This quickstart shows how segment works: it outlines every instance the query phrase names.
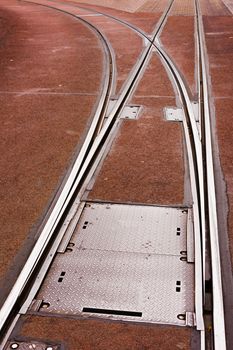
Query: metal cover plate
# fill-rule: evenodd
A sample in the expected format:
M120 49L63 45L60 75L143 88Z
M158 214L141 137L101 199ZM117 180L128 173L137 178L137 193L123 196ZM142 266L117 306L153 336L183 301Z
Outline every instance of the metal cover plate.
M95 204L87 204L83 212L81 220L71 241L75 245L66 253L57 255L36 300L44 300L39 310L43 313L55 313L81 316L86 317L95 316L112 319L154 323L186 325L185 314L194 311L194 265L186 262L183 254L186 250L186 232L187 210L173 208L111 204Z
M142 106L138 105L134 105L130 104L131 105L125 105L123 109L120 114L120 119L134 119L132 120L138 119L140 113L142 109ZM106 116L107 114L107 118L114 107L117 101L116 99L112 99L111 101L110 99L108 106Z
M103 250L133 252L173 255L180 255L180 251L187 251L187 210L174 208L147 206L116 204L106 204L94 203L92 204L87 204L78 226L72 239L78 249L98 249ZM179 232L177 236L177 228Z
M179 122L183 121L184 117L184 114L183 109L179 108L174 108L170 107L172 108L166 108L164 109L165 113L165 116L166 120L171 121L181 121Z

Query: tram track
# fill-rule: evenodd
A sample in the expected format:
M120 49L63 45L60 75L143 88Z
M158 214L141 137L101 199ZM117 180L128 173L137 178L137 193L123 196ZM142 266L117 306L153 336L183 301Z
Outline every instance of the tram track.
M156 43L149 38L145 33L134 26L123 20L115 18L111 15L98 11L93 11L119 22L126 26L131 28L144 37L154 45L161 58L166 66L170 71L178 90L186 112L187 124L184 120L184 127L189 158L192 192L194 200L194 223L196 234L195 250L200 256L196 259L200 262L196 268L196 281L198 281L196 292L196 305L200 310L205 308L205 285L208 281L209 276L206 277L206 260L208 257L206 241L210 241L212 259L207 264L212 266L213 315L213 343L215 348L226 348L224 317L221 275L219 243L218 242L218 230L214 179L211 140L210 115L208 97L208 89L207 76L205 64L204 45L204 35L199 2L196 0L196 11L198 47L199 59L198 64L199 98L199 117L200 129L197 125L192 105L187 89L181 76L173 61L167 54L158 41ZM204 350L206 341L204 331L203 316L200 311L198 325L203 332L202 339L202 347ZM92 11L91 9L79 6L79 8ZM192 130L192 139L190 139L190 134L189 130Z
M222 296L220 264L217 230L216 204L212 158L209 109L208 104L208 87L206 75L203 38L203 31L201 21L201 15L198 2L196 2L199 39L200 65L199 69L201 85L200 95L204 97L199 100L204 104L199 117L201 122L201 134L196 122L191 100L183 80L173 61L167 54L157 39L173 1L167 11L160 20L152 39L143 32L123 20L118 20L124 25L129 27L145 38L149 43L142 55L129 80L125 85L113 109L102 128L98 127L102 122L96 124L92 142L87 148L81 164L66 198L62 208L53 224L49 229L51 237L55 231L55 227L63 216L78 190L82 192L85 186L89 181L104 152L104 146L110 142L117 123L117 119L135 86L152 50L155 48L163 63L169 71L178 92L183 105L184 115L183 123L188 154L193 202L196 262L195 277L196 282L195 297L197 324L197 329L201 331L201 350L206 349L205 330L203 316L205 300L205 280L206 220L208 220L210 233L212 277L213 289L213 320L214 326L213 339L214 349L226 349L225 338L223 304ZM61 236L53 241L52 253L46 259L35 288L30 294L23 307L22 314L26 311L33 297L38 289L55 254L62 238ZM67 223L68 227L80 205L81 193L73 204L72 213ZM104 103L100 115L105 115L107 103ZM118 21L116 17L110 16L113 20ZM43 256L41 251L37 258ZM208 209L208 217L205 216ZM204 187L207 182L207 189ZM91 169L91 173L86 174Z
M58 199L56 197L56 202L51 204L52 208L44 227L39 229L39 237L14 286L2 308L0 312L0 329L4 328L7 322L8 316L10 316L18 298L23 295L26 288L36 267L38 262L42 257L47 247L52 239L53 234L57 225L59 225L59 221L66 210L67 202L67 196L72 192L73 185L78 174L83 165L85 159L99 131L101 125L105 116L106 111L109 99L113 92L115 77L114 55L111 47L104 35L84 19L79 19L84 23L90 27L99 37L101 42L102 42L105 54L106 67L105 78L102 91L95 114L85 140L79 153L77 158L72 166L72 169L66 182L62 189ZM76 18L76 16L70 13L56 9L59 11Z
M198 0L195 1L197 26L198 61L199 101L199 117L200 129L197 125L190 98L188 92L181 76L173 61L166 53L158 41L153 43L165 64L170 71L185 106L187 121L184 125L187 147L189 149L190 171L192 179L194 203L194 226L196 222L196 237L201 237L196 242L195 251L202 252L198 259L200 263L196 268L198 285L196 289L196 305L204 311L206 301L205 286L208 281L209 275L206 276L206 261L209 257L207 242L209 242L211 251L211 261L207 261L207 265L210 265L212 269L211 279L212 283L213 313L213 340L206 339L202 315L199 315L199 326L203 333L201 343L202 350L208 346L212 346L216 349L226 349L223 300L221 276L220 251L219 245L217 215L215 191L215 184L213 166L212 141L210 121L209 98L207 78L207 73L205 64L204 33L200 5ZM125 21L116 19L111 15L97 12L132 28L150 41L150 39L144 32L139 30ZM192 130L192 141L189 140L190 134L188 130ZM203 284L200 292L201 280ZM84 6L79 8L87 9ZM193 148L193 155L190 153ZM190 164L196 164L194 167Z
M72 220L73 216L80 204L80 200L74 199L77 193L88 180L85 178L90 167L93 163L97 165L102 154L99 155L100 150L103 149L103 145L109 142L112 136L113 128L116 124L117 118L122 110L137 83L151 53L153 49L153 42L158 34L164 22L174 0L171 0L170 4L162 16L154 34L153 40L149 42L136 65L131 73L127 82L124 86L119 97L102 128L99 127L102 123L106 110L107 103L105 99L109 99L109 94L111 83L105 83L105 91L97 109L97 113L91 126L90 130L82 148L73 166L72 170L62 191L47 221L44 226L36 243L17 280L5 301L0 311L0 328L3 339L2 346L6 340L5 333L8 335L20 315L17 314L26 298L24 292L28 289L32 279L34 280L34 272L38 272L38 266L43 265L44 258L47 266L43 266L41 282L52 260L66 230L63 231L61 236L55 237L56 230L59 226L72 201L74 201L71 211L71 215L65 225L67 227ZM52 6L42 4L31 1L24 1L29 3L47 7L79 19L77 16L64 10L58 9ZM113 77L115 72L109 70L109 76ZM52 250L47 251L47 248L52 246ZM80 18L84 23L89 22ZM108 49L109 53L111 57L111 50ZM46 260L45 254L48 255ZM102 34L98 32L103 38ZM40 283L38 283L37 290Z
M217 211L216 196L215 179L213 163L212 135L211 130L211 116L209 102L209 92L206 63L205 40L200 4L198 0L195 0L198 32L199 52L200 90L199 94L201 104L200 108L201 114L201 120L203 132L202 142L204 153L203 161L205 174L206 211L207 215L207 225L206 229L207 233L207 241L210 246L211 283L212 287L212 306L213 328L213 343L215 349L226 349L225 322L224 310L223 293L221 270L221 264L219 238ZM206 248L206 238L204 235L203 244Z

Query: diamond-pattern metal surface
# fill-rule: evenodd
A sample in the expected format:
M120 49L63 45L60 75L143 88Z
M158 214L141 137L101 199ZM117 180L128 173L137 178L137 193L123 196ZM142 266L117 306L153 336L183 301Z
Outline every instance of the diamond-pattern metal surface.
M75 315L86 317L93 316L92 312L83 312L83 308L88 308L112 310L108 315L97 312L95 316L112 319L154 323L185 325L186 321L179 316L194 311L194 265L186 262L186 244L187 210L173 208L111 204L87 204L71 242L75 245L66 253L57 255L41 289L36 299L44 301L39 312ZM140 316L130 315L125 315L125 312L141 313ZM114 310L121 314L114 314Z
M76 245L78 249L99 249L115 251L135 252L161 254L180 255L180 251L187 251L186 233L187 227L187 211L182 209L162 207L115 204L106 204L92 203L85 209L75 234L72 240ZM177 228L181 230L177 236Z

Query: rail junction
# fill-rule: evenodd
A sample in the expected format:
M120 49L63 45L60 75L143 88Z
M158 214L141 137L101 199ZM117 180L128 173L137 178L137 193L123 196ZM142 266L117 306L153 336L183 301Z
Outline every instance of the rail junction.
M0 313L1 349L78 349L210 349L221 350L233 348L231 325L233 311L232 246L232 165L232 157L227 150L231 146L230 121L232 82L227 74L232 71L233 43L233 4L227 0L159 0L119 2L115 1L15 0L3 1L0 7L3 46L1 51L3 82L1 92L4 136L9 142L3 164L8 186L3 186L3 198L15 198L1 205L3 214L7 208L16 214L1 224L2 256L1 286ZM7 171L12 151L20 165ZM15 240L10 254L6 254L9 242ZM223 130L221 119L228 125L229 130ZM24 200L24 187L31 188ZM25 227L23 213L29 214ZM17 172L22 181L17 181Z

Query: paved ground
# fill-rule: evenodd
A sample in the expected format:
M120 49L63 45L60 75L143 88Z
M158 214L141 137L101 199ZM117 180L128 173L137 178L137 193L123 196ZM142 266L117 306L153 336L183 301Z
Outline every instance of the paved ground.
M180 125L175 123L169 123L164 120L163 109L164 105L175 106L175 94L164 69L155 54L154 54L143 79L136 90L136 94L132 102L145 105L139 121L123 123L115 145L106 163L110 170L110 179L108 187L97 184L92 193L92 198L96 197L95 191L103 191L104 187L107 197L100 193L99 198L110 198L114 200L119 200L139 202L183 204L184 200L184 172L182 131ZM191 331L186 328L150 326L142 326L91 321L65 320L31 316L24 323L22 318L17 328L22 330L16 332L16 337L32 337L56 340L67 343L71 349L78 343L80 348L86 349L95 347L105 349L109 348L116 349L144 348L157 349L158 343L161 349L175 348L180 349L189 349L192 341L190 337ZM110 20L97 17L91 20L96 25L106 34L116 53L118 79L117 92L121 88L121 84L125 80L142 49L143 43L142 39L118 24L112 24L109 30ZM133 24L141 24L144 30L151 31L159 17L159 13L146 22L144 16L138 15ZM127 50L124 43L120 43L116 36L118 32L131 42L135 44ZM111 166L115 162L114 155L114 149L117 156L119 174L115 177L111 177L116 168ZM119 179L123 182L120 186L121 198L116 197L113 190L116 184L119 184ZM165 135L170 134L173 139L172 144L161 138L161 132ZM67 337L67 328L71 329L79 327L79 332ZM125 183L124 164L127 164L127 187ZM100 174L100 181L106 181L106 175ZM135 152L135 142L139 142L138 152ZM135 189L139 179L142 187ZM130 20L130 16L125 14L124 19ZM143 166L145 171L145 177L141 170ZM131 162L127 162L131 154ZM161 184L163 184L163 189L161 192ZM159 70L161 74L155 74ZM123 148L122 142L126 142Z
M84 4L98 5L98 6L111 8L119 10L133 13L138 12L154 12L163 11L164 7L168 4L168 0L123 0L120 1L116 0L85 0L81 1L75 0L73 1Z
M22 325L18 324L18 334L22 337L28 337L36 339L46 339L55 342L64 344L69 350L90 350L94 349L99 350L129 350L133 349L138 350L144 349L153 350L161 349L162 350L189 350L191 333L190 329L181 329L174 327L139 325L126 323L108 322L92 320L77 320L45 317L27 316Z
M176 63L177 67L184 77L186 82L186 85L191 96L195 99L197 93L195 76L196 72L195 59L195 35L194 37L195 23L194 12L192 8L188 8L182 9L184 14L179 16L180 8L174 8L165 25L161 37L161 41L165 49L170 56ZM179 47L179 50L176 48Z
M2 187L0 205L2 216L0 239L2 243L2 260L0 272L9 287L18 271L25 258L34 241L34 236L43 213L47 207L75 153L79 148L91 119L93 109L98 99L103 78L103 51L98 38L82 23L63 14L41 7L13 1L2 0L0 8L1 45L0 50L2 82L0 92L2 122L1 137L3 153L0 166ZM144 106L139 119L134 121L122 121L119 131L89 194L89 198L122 202L132 202L179 205L190 203L189 184L184 150L182 129L179 123L167 122L164 117L164 106L176 106L176 96L168 76L157 55L153 53L148 66L130 102ZM215 150L215 166L217 177L218 208L224 268L224 285L226 297L228 343L230 350L233 345L231 338L232 296L229 286L233 289L228 242L233 256L233 183L232 179L233 163L231 148L232 138L232 81L228 78L232 72L233 46L233 20L229 8L220 0L201 0L209 61L213 99L212 111L217 113L213 124L213 132L216 137ZM36 339L49 340L66 345L70 349L190 349L199 349L198 336L195 331L186 328L137 325L103 321L66 319L29 315L21 318L13 334L16 339ZM115 51L117 67L116 96L120 91L123 84L143 48L143 40L129 29L103 16L89 16L91 8L119 17L141 28L148 33L152 32L168 0L109 1L87 0L81 3L90 10L75 9L75 14L82 16L95 25L105 34ZM185 78L190 95L196 99L195 38L193 34L195 9L193 0L176 0L162 33L161 42ZM71 10L70 5L79 2L74 0L67 5L58 5L62 9ZM52 4L49 0L37 0L41 3ZM16 255L16 259L12 265L12 256ZM90 46L84 45L88 39Z
M93 110L101 89L103 62L102 46L96 36L85 26L74 19L57 12L33 5L21 3L14 1L1 1L0 8L2 26L0 54L1 64L0 70L1 78L0 98L1 124L0 133L1 137L0 196L0 208L1 212L0 225L1 254L0 275L5 288L0 298L3 298L9 287L20 270L22 265L34 242L36 230L40 221L67 169L75 152L79 149L91 118ZM80 51L80 45L83 46L83 37L91 43ZM85 65L87 59L90 65Z
M157 56L154 54L135 93L132 103L138 104L143 106L143 110L141 115L137 121L124 121L120 129L114 144L104 163L96 182L89 196L92 199L97 199L124 202L134 202L164 204L183 204L184 200L184 169L182 145L182 131L180 125L176 123L170 123L165 120L163 108L166 106L176 106L175 95L166 73ZM155 74L160 70L160 74Z

